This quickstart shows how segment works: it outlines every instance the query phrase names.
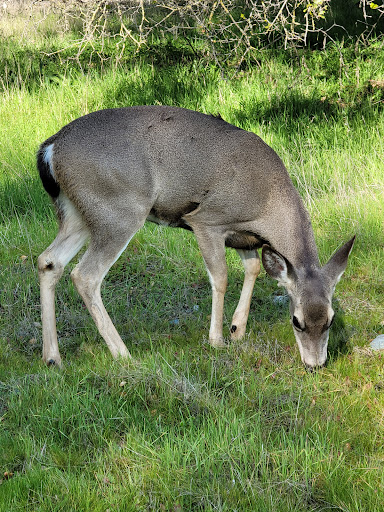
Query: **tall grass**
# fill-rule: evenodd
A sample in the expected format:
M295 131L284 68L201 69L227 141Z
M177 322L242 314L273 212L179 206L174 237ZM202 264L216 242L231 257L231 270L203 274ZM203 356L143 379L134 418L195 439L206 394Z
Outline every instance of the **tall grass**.
M383 147L384 123L382 90L368 82L384 77L384 58L373 49L363 55L351 55L348 50L334 48L325 53L304 52L298 56L264 52L260 65L228 81L218 71L195 62L158 66L143 60L119 68L85 73L65 71L56 81L35 75L33 87L22 78L6 87L0 101L0 459L0 511L247 511L319 511L378 512L384 503L383 460L383 357L368 350L368 342L383 329ZM35 152L39 143L69 121L92 110L139 104L170 104L216 114L237 125L260 134L282 157L310 212L322 262L355 232L358 238L348 268L334 295L337 317L330 337L330 364L316 374L306 374L300 363L285 304L276 304L275 295L281 293L263 271L256 284L246 339L224 351L213 351L206 342L210 310L210 286L192 234L149 225L141 229L109 274L102 289L105 303L135 362L113 362L66 273L57 288L57 321L64 370L48 369L40 362L41 332L36 258L55 236L57 222L35 171ZM229 282L225 308L226 331L241 288L242 270L236 255L228 250Z

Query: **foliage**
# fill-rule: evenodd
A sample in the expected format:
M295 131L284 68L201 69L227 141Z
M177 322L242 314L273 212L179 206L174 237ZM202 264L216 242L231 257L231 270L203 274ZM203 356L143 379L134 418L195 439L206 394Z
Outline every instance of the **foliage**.
M75 0L53 0L47 9L47 2L32 2L30 18L39 26L47 19L52 23L52 12L56 21L56 32L61 34L70 32L76 34L77 59L84 61L81 55L91 50L103 61L106 51L112 40L116 46L116 60L122 59L125 53L149 48L161 38L183 39L195 54L224 68L229 65L237 69L259 49L268 47L281 48L319 45L323 47L329 42L352 35L357 37L360 44L369 37L382 34L384 6L368 0L355 0L351 3L340 0L244 0L160 0L150 1L90 0L85 1Z

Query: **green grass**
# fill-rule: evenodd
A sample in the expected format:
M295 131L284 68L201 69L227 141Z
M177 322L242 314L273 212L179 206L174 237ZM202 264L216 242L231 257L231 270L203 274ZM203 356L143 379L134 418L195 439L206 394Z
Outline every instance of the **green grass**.
M369 341L383 330L383 245L384 135L383 90L371 87L369 80L384 79L384 59L374 45L362 55L343 50L344 67L340 68L340 51L304 52L297 56L264 52L258 68L247 70L231 80L224 80L217 69L194 62L155 66L143 60L120 68L84 74L66 71L56 82L29 74L6 87L0 99L0 455L0 511L223 511L310 511L377 512L384 509L383 355L368 351ZM285 305L276 305L272 299L281 292L263 270L256 283L246 339L220 352L207 344L211 298L209 282L194 237L188 232L147 225L139 232L107 276L102 293L107 308L134 358L133 362L114 362L68 277L72 262L57 288L57 322L64 369L46 368L41 361L41 330L36 258L56 236L56 219L34 169L36 146L70 120L95 109L138 104L171 104L221 115L228 121L260 134L282 157L311 214L321 261L325 263L333 251L356 232L357 239L347 270L335 293L336 320L330 338L329 367L308 375L302 367ZM235 253L228 251L229 283L225 307L225 334L229 334L229 323L241 289L242 267ZM30 77L36 85L24 83Z

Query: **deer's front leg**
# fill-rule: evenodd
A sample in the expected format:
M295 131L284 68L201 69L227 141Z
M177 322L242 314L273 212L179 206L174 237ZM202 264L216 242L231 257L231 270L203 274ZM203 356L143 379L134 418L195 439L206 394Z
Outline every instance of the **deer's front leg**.
M211 227L202 226L192 226L198 242L206 266L212 289L212 308L211 321L209 335L209 342L214 347L225 347L223 335L223 321L224 297L227 285L227 268L225 256L225 242L224 235L218 231L214 231Z
M208 273L212 288L212 306L211 321L209 335L209 341L212 346L218 348L226 346L223 336L223 321L224 299L227 283L227 275L215 273L213 275L208 269Z
M245 334L247 321L249 313L253 290L256 279L260 272L261 267L259 255L256 250L242 250L238 249L237 251L243 263L245 271L244 281L239 302L232 319L231 328L231 340L240 340Z

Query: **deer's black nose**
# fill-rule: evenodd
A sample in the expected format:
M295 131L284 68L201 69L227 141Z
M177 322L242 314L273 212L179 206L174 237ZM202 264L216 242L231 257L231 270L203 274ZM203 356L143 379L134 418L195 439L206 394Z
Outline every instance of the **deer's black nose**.
M318 365L312 366L305 363L304 362L304 366L307 371L307 372L312 373L318 370L327 366L327 359L322 365Z

